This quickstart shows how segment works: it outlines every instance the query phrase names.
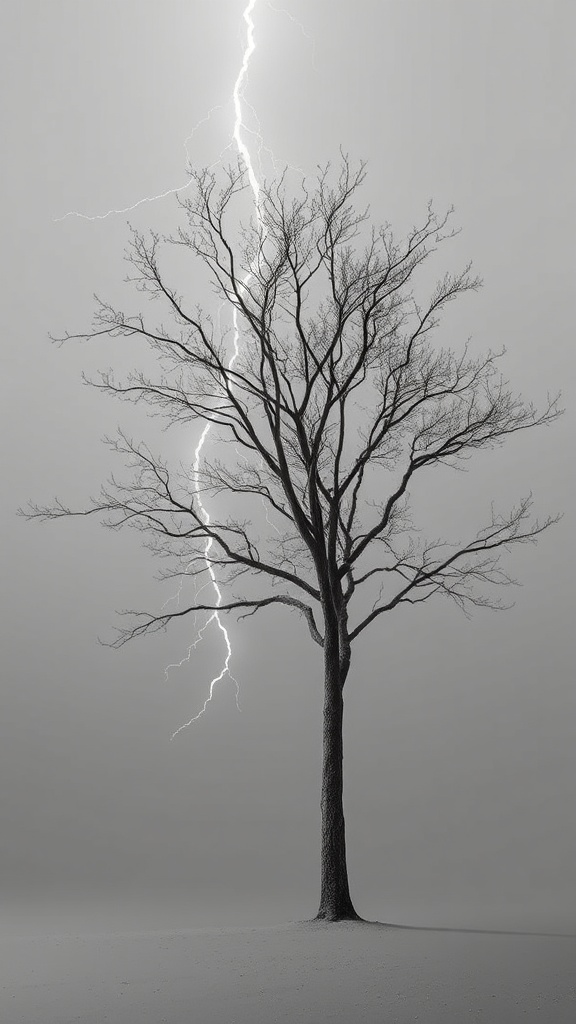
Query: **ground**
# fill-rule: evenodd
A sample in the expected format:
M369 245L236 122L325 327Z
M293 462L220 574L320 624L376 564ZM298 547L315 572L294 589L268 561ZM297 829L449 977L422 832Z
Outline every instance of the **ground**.
M7 937L0 939L0 1019L8 1024L244 1024L445 1024L481 1021L487 1024L573 1024L576 1019L576 936L562 936L448 931L352 922L301 922L261 928L208 928L186 931Z

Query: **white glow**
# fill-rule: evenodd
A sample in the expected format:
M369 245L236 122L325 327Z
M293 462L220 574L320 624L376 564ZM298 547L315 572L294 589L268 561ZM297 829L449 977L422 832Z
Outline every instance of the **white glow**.
M169 196L186 190L191 185L191 178L186 183L167 189L160 193L154 195L142 197L130 205L123 208L113 208L102 214L90 215L77 211L69 211L60 217L54 218L54 222L60 222L70 217L74 217L85 220L92 221L104 220L113 215L131 212L146 203L151 203ZM210 120L215 111L222 109L222 105L218 104L211 108L209 112L199 121L186 138L183 143L187 158L190 163L189 145L199 128ZM219 162L219 158L215 163Z
M233 87L234 118L233 137L239 155L245 164L253 196L257 219L261 224L259 207L260 191L249 150L241 135L244 127L242 109L242 91L251 58L255 49L254 24L252 16L257 0L250 0L243 12L243 18L246 24L246 42L241 67ZM205 631L211 622L215 621L222 634L226 649L226 657L220 673L211 680L208 695L201 710L173 733L171 739L202 716L213 697L215 685L228 675L236 685L236 703L239 710L239 686L237 681L232 675L229 668L232 652L229 634L221 619L218 609L222 602L222 593L218 583L210 557L213 539L208 537L204 550L205 563L216 598L217 607L199 632L197 639L189 646L187 655L183 658L178 667L189 659L192 651L203 637ZM202 451L211 429L212 424L206 423L195 451L193 470L194 487L197 505L206 526L210 525L210 516L201 499L199 481ZM233 316L233 352L228 364L228 370L232 368L239 354L240 333L237 310L235 306ZM251 275L249 272L243 280L244 287L249 280Z
M240 69L233 86L232 96L234 115L232 138L211 166L219 164L225 151L234 145L245 166L253 196L257 219L261 225L259 207L260 189L249 149L243 137L243 132L247 131L243 118L243 90L251 59L256 48L253 15L257 0L249 0L243 11L243 17L246 27L246 39ZM173 732L172 738L203 715L213 697L215 685L227 675L234 682L236 689L236 703L239 711L239 684L230 671L232 652L229 634L220 617L218 609L222 602L222 595L210 556L213 539L208 537L203 552L209 581L196 591L196 600L205 587L211 587L215 596L217 607L198 631L196 639L188 646L186 655L178 662L166 666L165 673L166 679L170 669L179 668L189 661L192 652L200 642L211 623L215 622L223 637L226 653L222 669L210 682L209 693L200 712ZM102 214L90 215L77 211L71 211L53 220L62 221L71 216L90 221L104 220L113 215L131 212L143 204L153 202L186 189L192 183L190 178L185 184L167 189L155 195L142 197L127 207L111 209ZM211 429L211 424L207 423L204 427L194 454L193 481L196 502L205 525L210 526L210 516L201 499L199 478L203 450ZM237 308L233 313L233 351L227 367L231 369L239 354L240 333ZM184 147L190 163L189 144L200 127L209 121L215 111L223 108L217 104L196 125L184 141ZM186 574L183 573L177 592L165 601L162 608L174 600L179 604ZM241 285L246 286L251 276L248 272ZM266 520L277 529L270 521L266 509ZM289 12L281 11L294 21ZM259 136L260 148L264 144Z

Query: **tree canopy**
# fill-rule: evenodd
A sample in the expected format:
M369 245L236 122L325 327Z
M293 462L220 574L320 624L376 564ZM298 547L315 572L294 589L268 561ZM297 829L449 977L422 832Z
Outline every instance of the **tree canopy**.
M184 225L172 237L132 230L127 256L132 284L163 308L159 319L140 312L128 315L99 299L91 330L53 340L138 337L157 355L157 372L150 377L138 369L120 382L110 370L88 383L120 398L145 403L176 425L200 420L227 442L231 457L216 460L209 444L196 448L194 465L173 473L168 461L122 432L108 443L125 456L129 475L120 481L113 477L86 509L76 512L58 500L51 507L31 506L29 517L101 514L114 529L128 524L142 531L151 550L174 557L176 568L161 575L187 574L202 583L211 566L222 586L221 601L200 600L157 614L139 611L113 642L117 646L192 612L221 610L250 615L274 604L285 604L303 614L315 643L323 645L328 607L334 612L349 644L382 614L403 603L417 603L441 593L465 611L472 605L502 607L493 587L512 582L500 564L501 551L513 544L532 541L558 518L532 519L530 494L459 544L421 539L410 526L410 486L419 471L439 465L460 468L474 451L498 446L512 433L552 422L560 413L557 395L540 412L513 392L498 369L502 351L473 356L467 343L458 353L438 343L437 329L444 307L481 284L469 266L441 278L423 303L413 287L419 270L453 233L450 211L439 217L430 204L423 222L398 241L388 223L377 229L357 202L366 169L343 158L339 168L321 167L315 180L292 187L287 173L259 188L257 215L236 229L249 181L241 163L225 172L193 171L190 192L178 197ZM232 338L220 329L220 318L209 314L171 286L162 265L162 249L176 246L209 269L217 302L233 312ZM208 513L210 495L257 498L273 527L264 535L254 516ZM383 585L370 610L357 597L374 578ZM247 578L257 578L259 591L251 595Z

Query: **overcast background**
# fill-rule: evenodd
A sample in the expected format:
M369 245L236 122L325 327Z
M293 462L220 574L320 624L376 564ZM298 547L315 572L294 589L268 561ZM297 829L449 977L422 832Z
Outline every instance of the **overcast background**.
M314 915L319 895L319 788L321 725L321 659L301 620L276 610L231 627L242 712L236 710L233 685L225 681L203 718L170 742L172 732L200 709L223 653L215 632L184 666L165 675L165 666L185 655L192 622L116 652L98 645L96 636L111 637L115 608L157 607L166 596L136 535L105 532L92 519L30 525L15 517L17 505L60 497L80 506L112 468L99 438L119 421L136 433L144 416L80 386L80 372L119 362L112 345L53 347L46 334L88 325L94 291L131 307L122 279L127 213L95 221L61 216L70 210L99 215L185 183L183 140L214 105L222 105L188 143L192 162L211 163L231 141L231 93L244 47L243 0L7 0L0 9L2 58L2 483L1 890L6 924L63 927L69 919L151 927L270 922ZM457 537L487 520L492 498L504 509L532 488L538 513L565 511L564 520L535 546L515 550L506 567L523 582L508 613L478 612L469 622L448 602L395 613L364 634L346 690L345 787L351 889L361 915L407 923L576 928L576 701L574 681L574 240L576 226L574 136L574 5L567 0L360 0L355 3L284 0L284 13L260 0L254 13L257 43L246 91L274 157L308 171L343 148L369 161L365 196L377 221L389 220L401 232L420 219L431 196L440 210L453 203L463 232L439 253L438 276L471 258L486 287L449 310L444 338L457 346L471 333L476 348L508 346L503 368L518 389L538 403L562 386L567 414L550 429L517 436L500 451L472 460L467 477L440 475L419 497L419 522L431 536L449 526ZM132 223L164 229L174 222L175 199L168 197L130 213Z

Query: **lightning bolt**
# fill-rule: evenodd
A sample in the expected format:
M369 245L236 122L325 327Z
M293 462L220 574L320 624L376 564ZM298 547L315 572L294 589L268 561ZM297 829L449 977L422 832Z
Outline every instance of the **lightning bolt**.
M188 649L188 655L180 662L181 666L190 656L192 651L200 641L211 622L215 622L223 637L226 649L226 656L221 672L210 681L209 694L199 712L188 721L179 727L172 735L172 739L204 714L213 697L215 686L228 674L235 684L236 690L236 703L239 711L239 685L237 680L231 675L229 666L232 655L232 649L228 632L220 617L218 609L222 602L222 593L209 555L213 544L213 537L208 537L204 550L204 559L212 587L216 596L216 607L200 631L196 640ZM210 516L200 497L200 469L202 450L209 434L212 424L208 422L204 427L195 451L193 470L194 489L198 506L206 527L210 525ZM235 335L235 349L228 366L230 370L239 353L238 344L238 339Z
M302 23L297 20L289 11L284 8L278 7L271 3L271 0L266 0L267 5L272 11L285 16L299 29L305 39L310 43L312 52L312 66L314 71L319 75L319 70L316 64L315 59L316 48L314 38L307 32Z
M259 213L260 187L253 166L250 153L242 137L242 130L246 130L243 120L242 109L242 87L247 74L251 58L255 49L254 24L252 13L256 5L257 0L250 0L243 13L243 18L246 24L246 45L240 70L233 88L233 99L235 115L233 138L239 154L246 165L250 186L252 190L257 214Z
M253 198L255 211L262 238L265 234L260 208L260 186L250 151L243 136L248 133L256 135L259 157L265 148L257 115L244 96L243 92L250 65L256 46L253 13L258 0L248 0L242 15L245 26L245 41L240 68L233 86L232 96L234 115L232 138L208 169L220 163L225 152L234 145L245 166ZM208 537L203 552L203 556L209 579L196 593L196 598L205 587L211 587L215 596L216 608L198 631L196 638L187 648L187 652L179 662L167 666L165 670L166 679L170 669L179 668L189 660L193 651L202 640L211 623L215 623L223 638L226 652L222 669L210 682L208 695L200 711L172 733L172 739L202 716L213 698L215 687L227 674L236 687L236 703L239 711L239 684L230 671L232 649L229 634L220 617L219 609L222 603L222 594L210 556L214 538ZM144 197L128 206L93 215L73 210L53 220L59 222L71 217L92 221L104 220L111 216L132 211L145 203L150 203L185 190L191 183L192 178L185 184L168 189L156 195ZM192 475L195 499L205 526L209 527L211 520L200 494L200 477L202 454L213 424L206 422L195 450ZM240 352L240 329L237 306L233 311L233 332L232 353L227 369L231 370ZM197 123L183 143L187 158L190 163L189 145L199 129L208 122L216 111L222 109L222 104L217 104ZM299 22L285 9L276 7L268 0L264 0L270 9L285 15L300 28L305 37L311 40L314 54L314 42ZM255 132L247 127L243 116L243 106L250 107L256 126ZM177 592L164 602L163 608L172 600L179 602L186 572L182 575ZM242 280L242 288L246 287L252 275L251 271ZM278 532L278 528L268 519L268 511L264 505L268 524ZM270 153L274 165L274 156Z
M144 196L130 205L122 208L114 208L100 214L90 215L79 211L73 210L53 219L55 223L63 221L70 217L86 220L93 222L103 220L115 215L131 212L146 203L152 203L156 201L186 190L191 185L191 179L182 185L170 188L160 193L150 196ZM186 138L183 144L188 162L190 162L189 144L202 126L209 122L215 111L223 109L222 104L217 104L202 118L198 122ZM228 145L209 168L216 165L221 159Z
M242 132L246 130L242 111L243 87L256 45L255 41L253 13L257 0L250 0L242 13L246 28L246 41L241 66L233 88L234 122L232 137L238 152L245 165L252 194L259 227L263 227L260 212L260 188L249 149L244 140ZM221 619L218 609L222 602L222 595L210 557L214 538L208 537L203 553L205 563L216 598L216 608L202 628L180 664L189 659L192 651L200 641L211 622L215 622L223 637L226 649L226 657L221 671L210 682L209 693L200 711L171 735L172 739L202 716L213 698L215 686L228 674L236 686L236 703L239 711L239 684L229 669L232 652L229 634ZM213 424L206 423L195 451L193 471L194 489L197 503L206 526L210 526L210 516L200 497L200 468L203 449ZM228 364L229 371L239 355L240 331L237 306L233 312L233 352ZM248 272L241 285L245 287L252 275Z

